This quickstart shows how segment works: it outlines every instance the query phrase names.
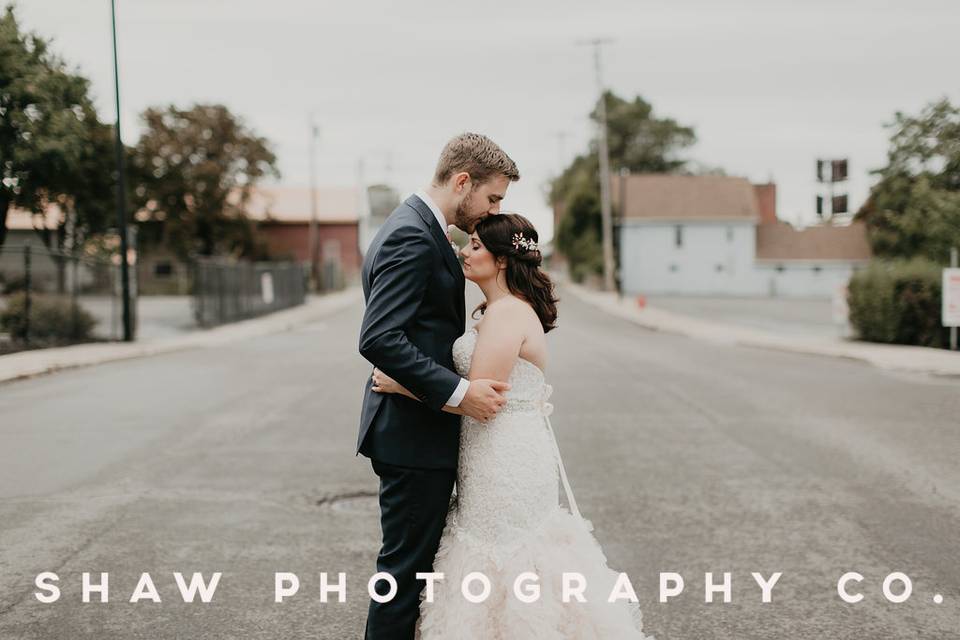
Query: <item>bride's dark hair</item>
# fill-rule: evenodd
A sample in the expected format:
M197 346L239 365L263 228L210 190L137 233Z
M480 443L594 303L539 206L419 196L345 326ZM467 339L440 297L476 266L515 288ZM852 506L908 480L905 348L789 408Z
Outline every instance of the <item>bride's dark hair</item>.
M514 213L501 213L487 216L475 225L475 230L484 246L496 258L506 258L505 274L507 287L512 294L528 302L537 314L545 333L555 328L557 316L556 304L559 300L555 297L553 284L549 276L541 270L542 256L538 246L530 244L539 242L537 231L526 217ZM488 303L483 302L474 311L472 315L485 312Z

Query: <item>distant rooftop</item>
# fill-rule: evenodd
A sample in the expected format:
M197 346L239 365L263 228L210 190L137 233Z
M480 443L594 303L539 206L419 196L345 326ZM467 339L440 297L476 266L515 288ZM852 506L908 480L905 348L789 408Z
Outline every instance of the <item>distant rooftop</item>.
M57 204L52 204L46 207L44 214L35 214L28 210L17 208L12 206L8 209L6 221L6 228L9 230L31 230L35 228L41 228L56 229L61 223L65 216Z
M867 239L866 228L862 223L854 222L847 226L818 225L798 230L786 223L757 225L756 256L757 260L775 261L780 260L842 260L847 261L870 260L871 250Z
M251 219L265 222L296 223L310 222L310 189L305 187L270 186L254 188L248 208ZM317 220L322 223L350 223L359 221L362 209L361 189L356 187L322 187L317 189ZM52 229L57 227L63 219L63 213L56 204L47 205L44 215L34 214L27 210L11 207L8 212L6 226L9 230L31 230L35 225ZM128 211L128 216L132 216L133 212Z
M251 219L265 222L270 221L285 223L300 223L309 222L311 217L311 190L307 187L277 186L261 187L254 188L248 208ZM322 187L317 189L317 218L322 223L346 223L357 222L360 218L363 204L361 188L355 187Z
M620 185L622 178L618 175L613 176L611 195L614 205L618 207L622 186L625 192L626 207L624 214L625 219L665 220L759 220L760 214L754 186L745 178L739 177L704 175L697 176L664 174L631 174L625 177L625 185Z

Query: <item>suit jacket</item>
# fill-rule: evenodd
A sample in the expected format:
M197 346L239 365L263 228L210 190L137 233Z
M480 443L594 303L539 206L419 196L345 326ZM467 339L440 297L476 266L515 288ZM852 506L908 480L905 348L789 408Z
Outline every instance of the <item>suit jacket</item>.
M449 244L445 232L428 206L418 196L409 196L387 219L370 244L362 267L362 284L366 305L359 340L359 351L366 359L420 398L420 402L399 394L384 394L371 391L372 382L369 375L365 382L357 448L357 452L376 460L400 466L436 469L456 469L458 456L460 415L440 411L460 382L452 357L452 344L465 330L464 278L461 266Z

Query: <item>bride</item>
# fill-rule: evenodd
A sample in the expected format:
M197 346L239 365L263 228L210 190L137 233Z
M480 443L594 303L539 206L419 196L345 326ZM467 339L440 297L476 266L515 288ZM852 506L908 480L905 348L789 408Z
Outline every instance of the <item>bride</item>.
M641 612L636 602L621 599L608 603L619 575L607 567L604 554L592 534L592 524L581 517L570 489L549 420L552 406L547 400L553 388L545 380L547 357L546 333L555 327L557 312L551 279L542 270L537 231L524 216L503 213L480 220L462 251L464 276L479 285L486 299L477 309L482 319L453 343L453 359L459 373L471 379L484 378L508 381L507 402L494 418L484 424L465 415L462 419L456 489L433 566L437 579L421 600L418 636L424 640L449 638L487 640L566 638L608 640L643 639ZM381 371L374 370L373 391L415 396ZM571 510L560 507L558 474ZM462 414L457 408L448 407L443 410Z

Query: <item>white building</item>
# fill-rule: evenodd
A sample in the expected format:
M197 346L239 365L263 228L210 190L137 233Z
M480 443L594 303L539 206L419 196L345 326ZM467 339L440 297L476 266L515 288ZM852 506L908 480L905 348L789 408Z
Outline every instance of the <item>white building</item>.
M854 269L870 260L870 252L864 228L859 222L844 227L820 226L799 230L776 219L774 184L753 185L744 178L721 176L690 176L658 174L615 176L612 193L615 206L621 212L619 243L622 290L628 294L729 295L748 296L830 297L839 286L845 285Z

